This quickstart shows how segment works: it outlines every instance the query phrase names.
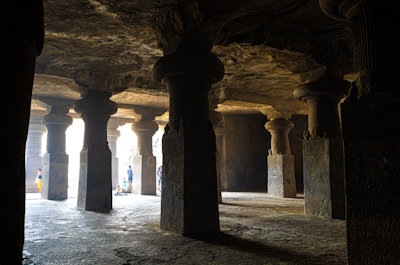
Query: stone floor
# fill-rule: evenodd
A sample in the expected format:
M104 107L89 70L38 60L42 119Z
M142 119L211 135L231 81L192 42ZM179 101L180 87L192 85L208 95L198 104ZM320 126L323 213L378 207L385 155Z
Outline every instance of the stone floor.
M261 193L222 193L224 204L219 206L221 235L213 238L193 239L161 231L159 227L160 211L160 196L141 196L129 194L128 196L113 196L113 210L108 213L100 213L78 210L76 206L76 198L70 198L64 201L51 201L40 199L39 194L27 194L25 231L24 264L62 265L67 264L123 265L136 264L303 264L346 264L346 221L303 216L304 201L302 198L292 199L276 199Z

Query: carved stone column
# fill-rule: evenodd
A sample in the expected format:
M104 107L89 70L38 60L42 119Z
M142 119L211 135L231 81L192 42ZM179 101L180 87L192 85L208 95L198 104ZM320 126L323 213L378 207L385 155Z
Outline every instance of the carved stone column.
M223 143L222 143L224 135L220 132L223 130L222 124L223 122L223 118L222 114L214 110L218 107L218 99L209 97L209 102L210 114L210 120L213 126L214 132L216 136L216 160L217 182L218 204L222 203L221 188L221 159L225 157L225 156L221 157ZM217 131L219 132L217 135ZM225 174L226 175L226 172L224 172ZM226 176L225 177L226 180Z
M68 198L68 156L65 151L66 147L66 137L65 133L68 126L72 124L73 119L66 114L70 111L68 107L52 105L47 108L48 114L44 116L43 123L46 125L48 133L47 138L47 151L43 158L42 190L41 195L43 199L56 200L63 200Z
M337 19L347 19L351 26L353 37L355 69L356 75L347 99L341 106L341 114L344 145L346 194L347 243L348 251L348 264L396 264L400 258L399 246L400 242L400 206L399 202L400 186L400 124L397 120L400 112L400 95L399 91L400 75L400 54L398 50L400 39L395 36L398 31L399 19L400 1L392 0L356 0L352 1L336 0L320 0L320 6L326 14Z
M296 197L296 187L294 165L294 158L291 154L288 135L289 131L294 127L293 123L287 119L283 118L273 118L265 124L265 128L271 133L271 149L267 159L268 163L268 194L276 197L287 198Z
M309 104L308 129L304 136L303 147L303 167L305 206L304 210L306 215L315 215L341 219L345 219L344 165L343 145L338 108L338 103L344 96L349 86L348 82L340 78L328 75L322 77L316 81L304 84L294 91L295 96Z
M116 143L120 135L120 131L117 130L118 127L124 125L124 122L122 122L116 118L110 118L107 125L107 138L110 150L111 150L112 158L112 189L115 190L117 185L119 181L119 161L117 157L116 158L117 149L117 145Z
M158 109L141 107L135 107L135 121L132 125L132 129L137 136L137 152L133 159L133 193L144 195L156 195L156 158L153 154L152 145L152 138L154 134L158 129L158 125L154 120L156 116L160 116L167 110L162 110Z
M80 163L80 170L77 207L82 209L94 211L104 211L111 210L112 206L112 181L111 158L111 153L107 141L107 123L111 115L117 112L117 104L109 100L111 93L103 91L87 89L82 94L82 98L76 102L74 108L77 113L81 113L81 116L85 124L84 144L81 152Z
M216 148L215 136L209 118L208 92L212 84L223 78L224 70L223 65L215 55L207 51L195 50L182 50L165 56L156 63L153 74L156 81L164 80L170 92L169 122L163 137L163 174L161 216L161 229L172 231L185 235L192 235L219 232L216 162L215 156Z
M37 175L38 169L42 167L42 139L43 135L46 131L46 127L42 124L43 116L37 116L32 114L29 121L28 138L27 136L25 159L26 177L26 192L39 192L39 190L36 183L35 183Z

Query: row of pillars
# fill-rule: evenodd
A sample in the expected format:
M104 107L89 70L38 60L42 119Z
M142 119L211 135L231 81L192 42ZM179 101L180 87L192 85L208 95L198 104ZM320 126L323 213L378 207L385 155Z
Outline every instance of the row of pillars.
M120 134L117 128L125 123L118 119L110 119L110 115L116 112L117 105L108 99L111 94L92 90L84 93L83 98L75 103L75 109L81 116L85 123L85 131L83 147L80 156L80 170L78 194L78 207L88 210L106 210L112 208L111 189L118 184L118 160L116 156L116 142ZM69 106L58 106L54 105L47 107L48 114L43 117L35 116L31 117L26 151L27 191L38 191L35 182L35 174L38 167L43 167L42 189L41 194L43 198L51 200L62 200L68 198L68 156L65 151L65 133L68 126L72 124L72 119L68 114ZM156 195L156 160L152 152L152 137L158 129L158 124L154 121L155 117L163 114L166 110L136 107L136 119L131 128L137 134L137 152L133 159L133 164L135 180L133 187L135 193L146 195ZM47 150L43 158L40 156L42 135L45 131L44 124L48 130L47 143Z

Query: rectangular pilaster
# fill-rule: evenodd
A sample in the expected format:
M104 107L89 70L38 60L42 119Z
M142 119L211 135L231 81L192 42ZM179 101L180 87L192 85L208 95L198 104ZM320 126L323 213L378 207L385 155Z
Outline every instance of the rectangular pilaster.
M137 155L133 157L133 184L132 182L133 189L133 193L143 195L156 195L156 157L152 156L147 156Z
M335 138L314 138L303 141L303 169L305 205L305 215L314 215L341 219L345 219L344 171L343 158L343 143L341 139Z
M105 210L111 210L112 206L112 190L111 167L111 152L108 148L104 149L98 148L92 149L82 149L80 156L80 172L78 192L78 199L77 206L82 209L95 211L96 210L100 211Z
M68 154L62 154L46 153L43 157L43 165L42 186L42 190L41 194L42 198L52 200L63 200L68 198Z
M272 155L268 155L267 159L268 165L268 194L274 196L285 198L289 198L296 197L296 187L294 165L294 155L286 155L274 154Z
M217 187L215 149L215 136L213 132L171 132L163 136L163 166L162 189L161 212L161 228L184 235L192 235L219 232L219 221L217 197Z

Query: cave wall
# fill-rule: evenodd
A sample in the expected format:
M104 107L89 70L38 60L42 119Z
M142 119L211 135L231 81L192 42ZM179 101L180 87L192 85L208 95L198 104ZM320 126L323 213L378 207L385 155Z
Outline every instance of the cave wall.
M266 191L267 185L267 166L266 159L270 145L270 135L264 127L267 120L265 116L256 114L250 115L225 115L225 136L226 158L226 181L222 185L222 190L229 191Z
M303 132L307 130L308 126L308 115L292 115L291 121L294 123L294 127L289 133L289 138L291 153L294 157L295 174L296 184L296 189L298 193L303 193L304 189L303 178L303 161L302 150L303 136Z

